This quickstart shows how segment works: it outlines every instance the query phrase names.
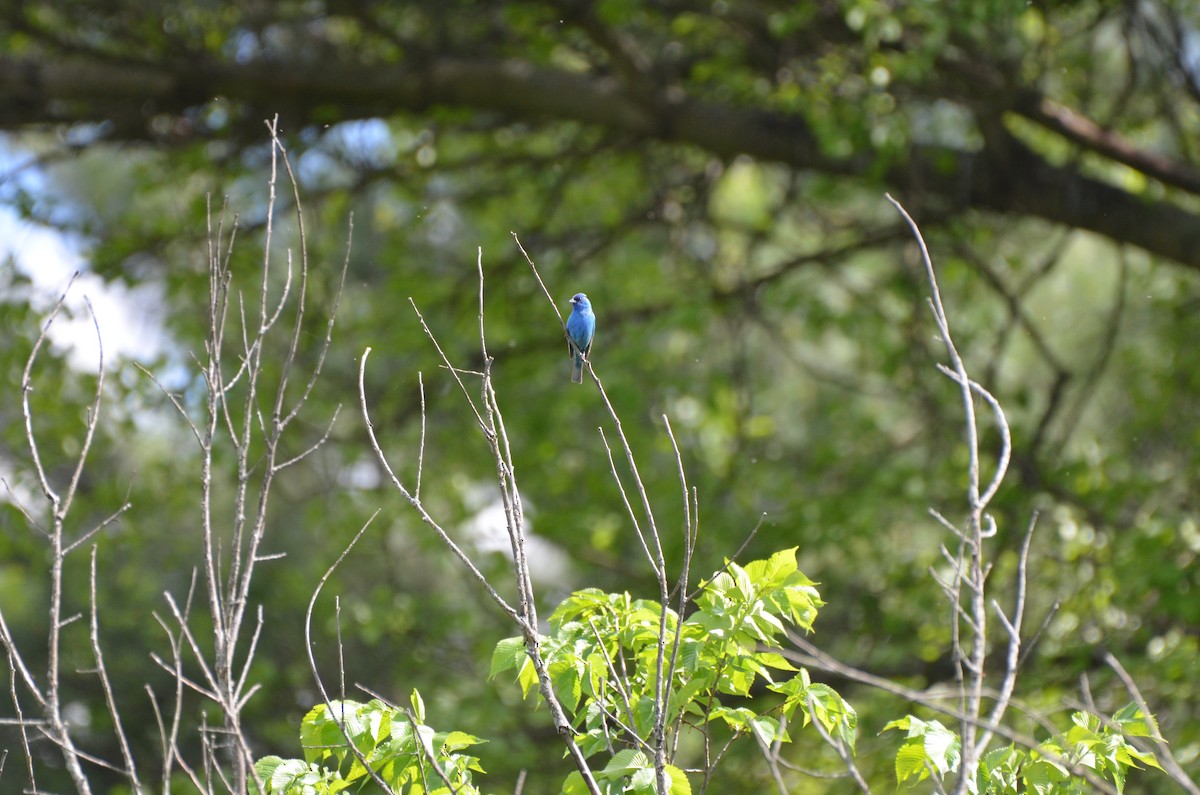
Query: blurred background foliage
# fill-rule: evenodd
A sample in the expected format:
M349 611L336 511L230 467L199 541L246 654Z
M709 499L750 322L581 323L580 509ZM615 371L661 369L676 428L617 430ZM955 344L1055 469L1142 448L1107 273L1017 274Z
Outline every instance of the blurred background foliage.
M428 419L423 489L427 502L503 582L492 462L407 303L411 295L457 364L478 367L476 247L486 273L488 344L538 551L535 564L546 609L579 586L655 593L596 430L609 422L594 388L571 386L560 327L512 238L518 235L563 311L572 292L587 291L599 318L593 359L632 440L674 562L681 556L679 487L661 416L669 415L702 510L697 573L714 571L766 514L746 560L792 545L826 600L814 641L844 661L919 688L951 682L948 609L928 573L950 540L926 509L957 517L965 511L965 452L956 387L933 369L940 357L915 248L882 194L889 189L916 214L930 245L957 340L972 373L1001 399L1014 430L1014 469L997 499L993 586L1007 604L1022 531L1036 513L1029 632L1041 627L1017 689L1025 711L1059 718L1084 695L1108 712L1127 700L1099 657L1111 650L1134 672L1184 765L1200 772L1199 507L1200 440L1200 216L1196 2L946 2L625 0L533 2L315 0L251 3L25 0L0 11L0 120L4 133L0 202L26 226L64 234L102 285L135 297L104 324L146 323L159 352L142 364L197 409L203 386L193 362L205 333L207 201L227 231L237 217L236 283L252 291L262 257L270 151L264 120L278 115L303 197L311 281L302 357L315 357L354 215L349 271L327 367L289 444L296 453L320 437L336 406L343 407L327 445L279 481L266 548L288 557L262 565L254 590L267 619L253 674L265 685L247 709L257 752L295 754L298 720L318 698L305 662L301 617L317 579L373 510L383 513L325 592L339 594L347 679L399 700L419 687L432 720L490 740L480 751L494 791L507 791L526 768L528 793L554 792L567 768L548 722L507 684L484 681L491 646L513 630L384 482L369 453L356 395L358 357L374 348L365 386L375 425L399 471L414 472L423 373ZM130 356L110 356L101 433L72 523L79 532L127 499L133 507L99 542L100 606L110 671L140 759L152 770L159 738L144 686L170 688L147 651L164 651L162 592L183 596L200 559L198 459L189 430ZM38 506L19 407L21 372L50 300L64 286L22 253L18 230L0 273L1 467L12 489L0 510L0 601L15 634L33 660L44 641L46 551L10 497ZM94 385L94 360L71 353L71 333L40 363L31 396L42 457L65 478ZM67 629L66 684L86 750L117 758L88 659L85 621ZM895 740L876 733L910 707L847 682L830 680L860 710L860 762L879 786L890 786ZM729 758L714 787L726 792L766 792L771 779L749 742ZM273 246L276 278L299 237L282 180ZM335 615L328 599L317 608L318 660L335 672ZM799 732L793 762L824 771L840 766L815 736ZM69 572L68 613L87 609L86 559ZM846 792L847 781L796 776L792 792ZM705 131L679 121L691 102L717 109ZM1164 778L1133 779L1130 791L1154 791ZM797 154L774 143L793 135Z

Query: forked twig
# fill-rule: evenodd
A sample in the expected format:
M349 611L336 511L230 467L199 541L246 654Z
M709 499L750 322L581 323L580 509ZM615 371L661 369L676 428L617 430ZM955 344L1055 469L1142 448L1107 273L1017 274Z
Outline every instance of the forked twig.
M474 579L483 586L492 600L512 619L518 623L522 620L516 609L511 606L490 583L487 578L466 553L427 511L416 493L410 492L396 474L383 451L378 440L367 406L365 388L365 373L367 360L372 350L369 346L364 351L360 361L359 374L359 390L360 406L366 426L369 440L376 457L392 484L417 512L422 521L433 529L439 539L465 567Z

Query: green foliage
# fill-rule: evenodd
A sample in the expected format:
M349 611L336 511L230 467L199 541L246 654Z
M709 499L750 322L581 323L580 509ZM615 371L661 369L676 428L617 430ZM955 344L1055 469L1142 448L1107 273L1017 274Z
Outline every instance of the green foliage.
M830 687L812 683L806 670L783 682L775 682L778 672L798 671L776 651L788 624L809 632L822 604L814 583L798 570L795 547L743 566L733 562L700 586L694 612L681 625L675 612L655 602L589 589L572 594L550 617L552 633L540 642L555 691L580 730L576 738L586 758L608 751L611 758L593 774L605 793L655 794L655 766L645 751L654 731L658 670L671 671L664 722L673 734L685 726L700 732L716 721L738 735L754 734L764 745L791 741L780 721L801 712L804 726L814 719L853 749L857 715ZM471 771L481 771L477 759L458 752L481 741L463 732L437 733L424 724L424 704L414 690L411 715L376 700L363 704L345 700L315 706L301 722L304 759L260 758L255 769L271 794L324 795L367 783L372 770L397 792L443 792L426 768L431 757L457 792L475 793ZM514 669L525 696L537 688L537 675L519 637L499 641L492 655L490 678ZM691 785L683 769L667 764L671 795L691 795ZM781 706L751 691L759 679L787 697ZM566 795L587 792L578 771L568 774L561 791ZM731 706L722 697L734 697L753 706Z
M445 795L449 793L476 795L472 772L483 772L478 759L461 751L485 741L461 731L436 732L425 723L424 703L415 689L411 697L412 709L407 711L373 699L365 704L345 699L315 706L302 720L300 735L305 759L286 759L270 755L257 761L254 770L270 795L329 795L353 788L357 791L378 776L393 792L411 795Z
M854 749L858 721L858 717L853 707L828 685L811 682L809 672L801 668L798 675L784 682L770 685L770 689L788 696L784 709L786 715L796 708L801 710L804 726L813 720L818 721L824 730L848 748Z
M666 748L680 748L673 735L685 731L707 733L718 723L737 737L753 735L763 747L792 742L782 723L800 713L802 727L817 720L825 733L853 753L858 720L855 710L829 686L811 681L808 670L795 668L775 650L787 624L809 631L823 603L813 582L796 568L795 547L743 566L732 562L699 589L692 614L680 624L675 611L648 600L591 589L575 592L550 617L551 634L539 640L554 691L576 726L575 740L587 759L608 753L607 763L592 772L604 795L656 795L655 765L648 753L654 741L658 672L666 671ZM348 701L316 706L304 719L300 730L305 759L261 758L255 768L270 793L325 795L368 782L368 766L398 793L449 792L427 769L431 757L458 793L477 793L470 774L483 771L476 758L459 752L482 741L464 732L436 733L424 723L424 704L415 690L410 714L376 700L364 704ZM1031 749L1012 744L985 753L978 770L975 792L987 795L1071 795L1088 792L1088 773L1106 780L1123 792L1128 771L1144 765L1159 768L1155 755L1138 750L1126 738L1153 736L1155 720L1130 703L1107 720L1075 711L1070 728ZM911 786L932 777L941 781L958 771L962 758L960 736L940 722L909 716L887 722L882 731L902 731L905 737L895 756L896 783ZM539 687L535 667L519 636L495 644L488 678L513 670L525 698ZM691 795L691 784L672 753L666 767L672 795ZM561 795L584 795L588 791L581 773L572 770L562 784ZM760 679L786 700L774 704L755 685ZM797 674L776 682L780 671Z
M1071 727L1030 749L1012 744L992 750L983 756L977 774L976 791L988 795L1015 795L1035 792L1039 795L1074 795L1093 791L1085 773L1110 782L1118 792L1123 791L1128 772L1144 765L1161 769L1154 755L1139 750L1126 738L1151 736L1154 718L1143 714L1137 705L1131 703L1106 720L1079 710L1071 715ZM898 785L914 784L932 776L940 779L957 770L961 759L960 738L937 720L926 722L910 715L887 724L883 729L906 732L905 740L896 754L895 767Z
M653 792L653 769L641 751L653 738L660 671L669 676L664 724L670 734L685 730L708 731L707 724L717 722L738 735L755 735L762 743L791 742L780 721L801 712L803 726L815 719L853 748L857 716L854 711L831 687L811 683L807 670L778 683L779 672L798 671L778 651L788 625L810 631L822 603L814 583L797 569L795 547L743 566L733 562L700 586L693 611L681 625L677 612L656 602L589 588L572 594L550 616L551 633L540 642L556 694L574 721L581 750L588 757L605 752L614 754L604 769L606 777L622 779L626 788L639 793ZM492 658L490 677L515 669L518 683L526 696L537 688L536 672L518 637L498 642ZM788 697L779 705L752 690L759 681ZM676 792L687 783L681 774L672 773Z

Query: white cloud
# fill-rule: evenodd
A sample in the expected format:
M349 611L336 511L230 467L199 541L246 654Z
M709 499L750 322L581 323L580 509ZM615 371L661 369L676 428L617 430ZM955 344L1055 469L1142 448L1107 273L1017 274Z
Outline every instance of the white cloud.
M0 260L11 257L18 270L28 276L33 284L32 304L40 311L48 312L71 281L72 274L79 273L69 292L65 305L69 312L59 317L51 329L51 342L68 353L71 365L84 370L95 370L100 344L84 299L90 302L98 324L106 362L120 358L149 361L162 353L166 340L162 320L165 298L162 285L156 282L145 282L131 287L118 283L109 283L89 272L82 246L58 231L20 219L11 209L0 207Z

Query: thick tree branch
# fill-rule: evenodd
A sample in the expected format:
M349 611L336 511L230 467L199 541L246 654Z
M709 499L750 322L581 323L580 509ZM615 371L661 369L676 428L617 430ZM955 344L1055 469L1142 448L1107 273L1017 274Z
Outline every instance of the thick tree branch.
M951 202L953 206L992 210L1000 213L1026 215L1094 232L1119 243L1127 243L1193 268L1200 267L1200 216L1167 201L1144 198L1068 168L1055 166L1006 133L999 146L975 154L938 147L915 148L909 161L888 175L888 181L904 190L923 192Z
M441 58L424 65L190 62L186 63L130 65L80 57L0 57L0 128L59 123L110 121L123 135L161 114L181 114L220 96L244 106L242 113L260 119L278 112L289 127L322 121L369 117L446 106L496 112L521 118L575 121L631 135L693 145L723 158L743 154L805 170L852 176L868 175L877 165L871 155L839 159L824 154L803 117L696 99L677 88L639 89L636 94L615 78L543 68L527 62ZM913 147L908 161L885 174L891 189L910 195L921 193L951 205L1027 215L1092 231L1192 267L1200 267L1200 216L1170 202L1144 198L1094 178L1052 164L1010 136L1004 134L979 153L944 147Z
M1141 149L1122 135L1108 129L1060 104L1040 95L1032 94L1018 99L1017 109L1022 115L1052 131L1089 150L1134 169L1165 184L1193 193L1200 194L1200 171L1161 155Z

